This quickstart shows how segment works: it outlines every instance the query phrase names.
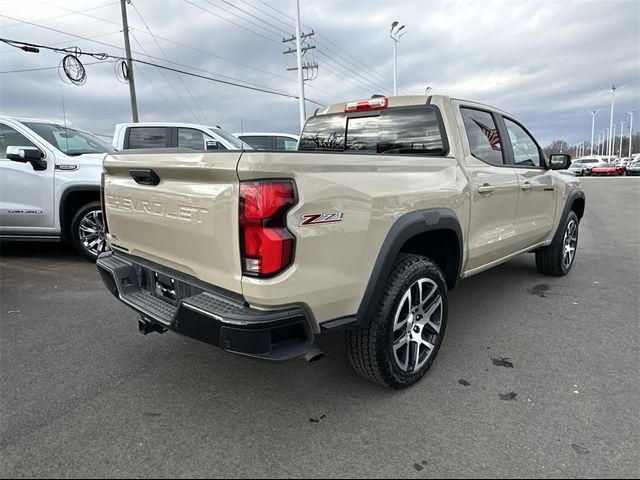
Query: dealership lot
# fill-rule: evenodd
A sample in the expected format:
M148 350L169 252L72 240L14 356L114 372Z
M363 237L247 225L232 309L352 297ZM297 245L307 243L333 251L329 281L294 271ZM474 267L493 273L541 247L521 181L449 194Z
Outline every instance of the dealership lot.
M425 379L411 389L391 393L361 379L350 368L340 332L318 338L317 343L327 357L314 365L299 361L276 365L240 358L175 334L139 336L134 313L114 299L102 285L95 267L75 254L71 247L47 243L2 244L0 366L0 474L4 477L85 477L320 476L407 477L495 476L636 477L640 472L640 365L639 287L640 283L640 180L634 177L584 178L588 206L581 228L578 253L572 272L563 279L538 275L532 255L526 255L462 282L452 294L448 329L441 352Z

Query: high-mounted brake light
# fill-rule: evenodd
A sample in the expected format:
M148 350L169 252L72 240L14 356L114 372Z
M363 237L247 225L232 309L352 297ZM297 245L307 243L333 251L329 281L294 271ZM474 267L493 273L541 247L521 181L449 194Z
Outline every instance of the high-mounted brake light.
M278 274L290 265L293 259L294 249L294 236L286 229L286 212L297 203L294 183L289 180L265 180L240 183L240 245L243 274L260 277L268 277Z
M345 113L361 111L377 110L386 109L388 106L388 97L380 97L367 100L356 101L347 103L345 105L344 111Z

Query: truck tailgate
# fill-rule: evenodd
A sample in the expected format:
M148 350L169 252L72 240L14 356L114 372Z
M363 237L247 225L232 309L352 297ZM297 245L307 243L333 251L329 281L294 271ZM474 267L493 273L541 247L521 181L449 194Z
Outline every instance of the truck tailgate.
M241 292L241 274L238 225L238 196L239 182L236 169L241 152L203 152L185 153L149 151L127 151L105 157L104 199L110 242L116 252L120 250L161 264L233 292Z

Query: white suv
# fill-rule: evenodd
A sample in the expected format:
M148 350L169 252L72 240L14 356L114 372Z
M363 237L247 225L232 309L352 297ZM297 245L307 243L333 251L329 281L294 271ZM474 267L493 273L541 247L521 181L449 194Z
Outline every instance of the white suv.
M107 248L104 236L99 192L103 159L106 153L115 152L111 146L97 137L64 121L21 118L0 116L0 239L7 240L43 239L72 241L78 250L89 258L94 259Z

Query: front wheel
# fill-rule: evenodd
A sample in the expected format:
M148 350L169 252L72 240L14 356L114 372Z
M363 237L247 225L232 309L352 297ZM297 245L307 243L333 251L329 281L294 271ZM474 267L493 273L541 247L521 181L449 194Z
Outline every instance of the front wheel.
M91 260L95 261L100 253L108 250L106 239L100 202L93 202L85 205L77 211L71 223L71 235L75 246L78 251Z
M446 286L443 275L437 265L427 258L415 255L400 255L386 283L383 295L373 318L367 320L367 324L359 328L347 332L346 339L352 366L362 376L387 388L396 389L405 388L419 381L431 366L439 350L445 331L448 312L448 304Z
M570 270L574 262L577 248L578 236L579 219L574 211L570 211L562 227L563 235L557 238L551 245L538 249L535 253L536 265L539 272L547 275L560 276L566 275Z

